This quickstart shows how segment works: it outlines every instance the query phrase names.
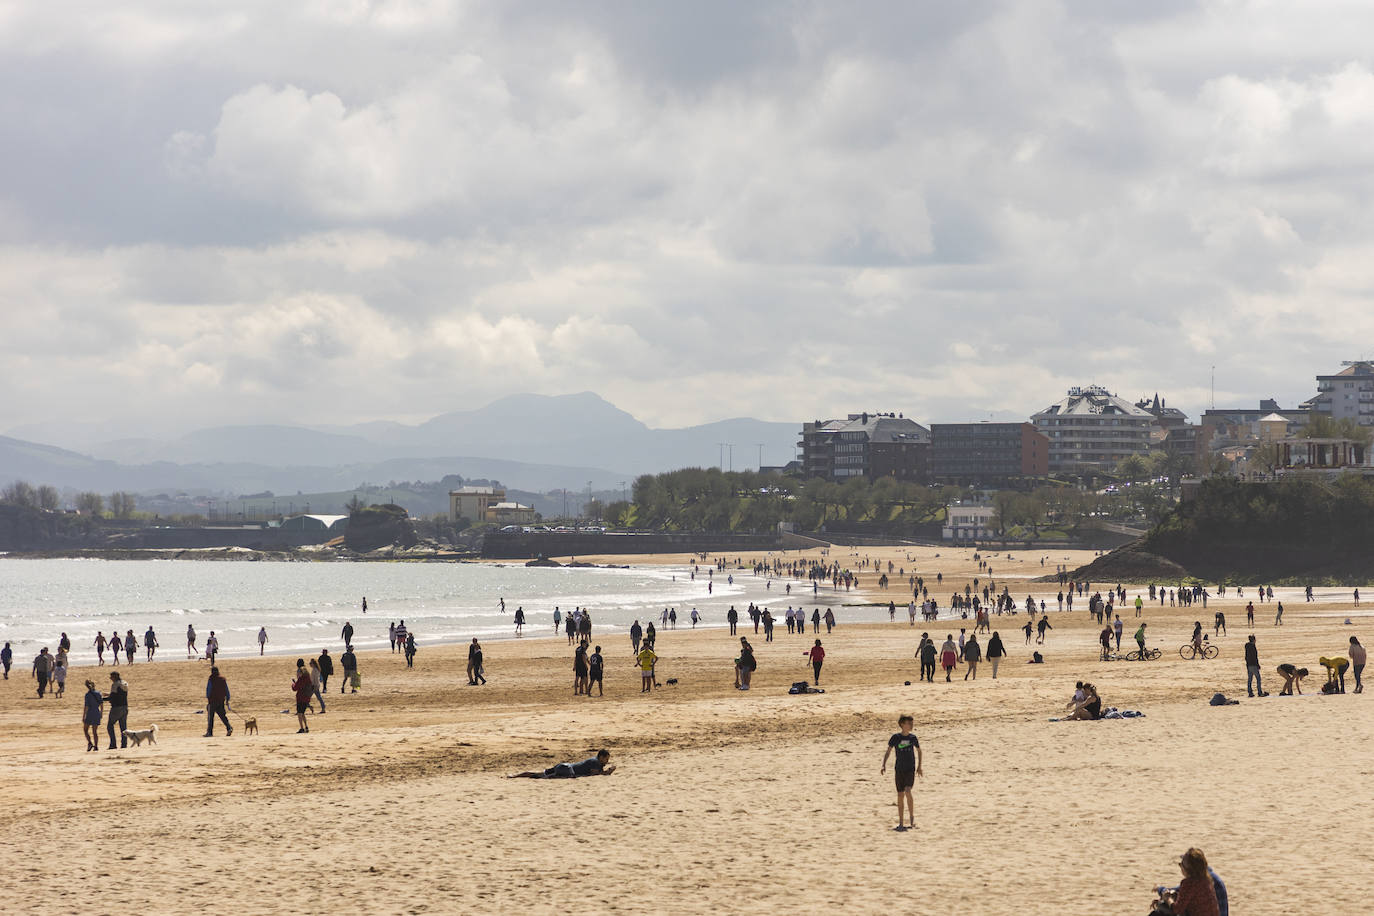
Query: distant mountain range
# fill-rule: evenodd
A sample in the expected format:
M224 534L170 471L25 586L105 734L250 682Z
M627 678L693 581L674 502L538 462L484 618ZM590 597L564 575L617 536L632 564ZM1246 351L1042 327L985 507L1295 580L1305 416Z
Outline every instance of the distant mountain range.
M437 480L449 474L500 480L509 487L539 492L558 488L616 490L639 475L688 466L714 466L720 458L720 443L733 443L733 467L755 467L762 443L764 463L782 464L791 459L801 424L732 419L681 429L653 429L591 392L564 396L514 395L477 409L449 412L415 426L389 422L374 422L342 427L226 426L195 430L173 439L126 439L84 442L77 430L43 429L67 448L0 436L0 484L16 479L74 489L152 491L256 492L266 490L283 493L351 488L364 481Z

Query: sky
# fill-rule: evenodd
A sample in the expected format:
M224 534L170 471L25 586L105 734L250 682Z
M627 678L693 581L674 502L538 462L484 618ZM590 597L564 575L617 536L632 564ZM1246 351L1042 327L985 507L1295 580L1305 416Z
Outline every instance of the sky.
M512 394L593 391L654 426L679 426L736 416L798 421L862 410L899 410L919 420L1022 419L1081 384L1098 383L1129 398L1157 392L1195 418L1214 396L1219 406L1301 402L1342 360L1374 356L1374 44L1374 5L1363 2L1040 0L888 3L359 0L204 4L158 0L53 4L0 0L0 431L42 433L69 426L134 437L221 424L411 422Z

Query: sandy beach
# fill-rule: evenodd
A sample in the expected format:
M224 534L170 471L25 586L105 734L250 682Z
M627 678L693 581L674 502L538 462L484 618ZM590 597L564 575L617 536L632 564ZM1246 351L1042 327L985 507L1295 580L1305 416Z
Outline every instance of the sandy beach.
M1055 611L1055 586L1028 580L1091 559L1090 553L1014 554L991 558L999 585L1047 599L1053 628L1043 646L1025 646L1021 616L992 618L1010 653L995 681L985 663L974 680L918 684L914 650L923 627L939 641L961 622L907 625L904 582L879 591L875 572L859 570L863 591L805 602L835 607L841 625L821 638L828 653L818 695L788 696L787 686L810 675L803 653L816 637L788 634L780 622L772 643L742 623L760 661L750 693L732 689L737 641L723 628L661 631L659 677L679 683L643 696L625 637L607 638L605 697L573 697L571 647L553 634L548 609L532 608L525 638L486 641L487 686L466 686L464 646L422 647L413 670L388 651L361 654L362 692L340 695L337 677L308 735L297 735L291 704L292 659L232 659L221 664L239 712L259 718L261 735L203 738L206 662L175 659L119 668L131 681L131 727L161 726L159 746L87 754L79 723L84 679L108 685L108 671L78 663L68 675L66 698L37 700L25 657L0 687L7 848L0 888L13 909L36 912L59 893L76 912L223 910L229 912L735 912L792 908L925 913L1145 913L1154 884L1177 882L1177 854L1199 845L1230 886L1233 914L1358 912L1374 862L1362 813L1374 759L1366 734L1373 719L1364 695L1319 696L1321 655L1344 654L1350 634L1374 642L1374 628L1344 590L1319 590L1316 604L1286 588L1284 627L1273 626L1273 604L1258 604L1255 630L1246 629L1244 607L1253 590L1193 608L1146 606L1151 645L1164 651L1154 663L1100 662L1085 597L1072 614ZM878 768L900 712L913 713L926 762L915 792L918 830L897 834L891 777ZM864 556L942 577L940 604L977 573L970 550L835 548L829 556L854 568ZM1096 682L1107 705L1144 711L1144 719L1052 723L1079 678ZM505 774L585 757L601 746L611 750L614 776L564 781L506 780ZM1182 661L1177 651L1199 619L1208 631L1219 608L1230 625L1215 661ZM896 600L896 623L845 624L844 602ZM1242 644L1257 633L1268 698L1246 699ZM1304 697L1279 697L1279 662L1312 668ZM578 557L579 562L688 563L680 557ZM1209 707L1215 690L1242 699L1239 706ZM1025 664L1035 647L1047 663Z

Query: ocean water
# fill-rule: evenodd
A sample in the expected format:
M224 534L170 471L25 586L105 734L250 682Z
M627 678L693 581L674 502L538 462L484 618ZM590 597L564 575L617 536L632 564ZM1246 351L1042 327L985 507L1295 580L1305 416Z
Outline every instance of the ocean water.
M136 658L142 661L144 633L151 624L160 642L159 658L185 658L187 624L194 625L200 649L213 629L226 658L257 654L258 628L267 627L270 654L298 654L341 646L340 628L349 620L355 629L354 644L362 649L387 646L388 623L403 619L421 646L514 636L513 613L521 605L526 613L525 635L552 635L553 608L590 607L597 633L626 632L633 620L656 622L664 607L676 607L679 628L689 628L691 608L698 608L706 626L724 626L726 610L732 603L742 612L751 600L772 610L780 626L788 602L832 607L842 621L886 619L886 610L870 607L841 608L845 601L860 601L856 595L822 589L816 601L799 581L787 596L784 581L767 582L745 570L718 571L711 580L703 569L692 582L689 568L637 567L628 569L530 568L518 565L407 563L310 563L0 558L0 640L9 641L21 668L45 645L54 650L63 631L71 638L75 664L93 662L95 634L133 629L140 645ZM359 606L364 595L370 606L365 616Z

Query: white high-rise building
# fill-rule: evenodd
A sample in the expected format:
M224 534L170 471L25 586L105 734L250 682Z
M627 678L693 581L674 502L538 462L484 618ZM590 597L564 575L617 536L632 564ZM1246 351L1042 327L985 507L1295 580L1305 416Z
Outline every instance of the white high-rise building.
M1326 416L1334 420L1351 419L1364 426L1374 426L1374 362L1359 360L1344 363L1345 368L1334 375L1317 375L1318 394L1306 402L1312 413Z

